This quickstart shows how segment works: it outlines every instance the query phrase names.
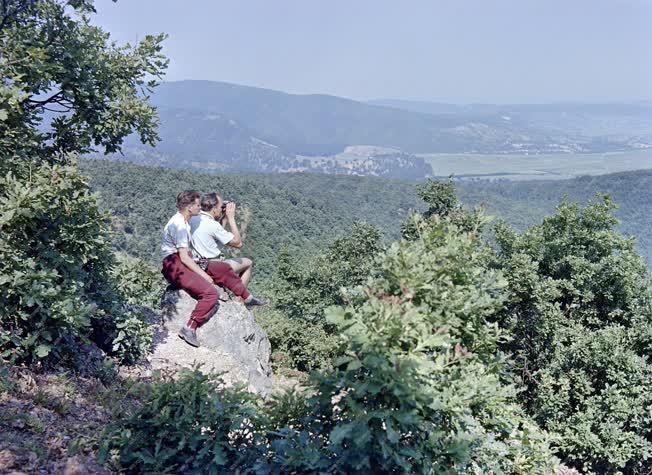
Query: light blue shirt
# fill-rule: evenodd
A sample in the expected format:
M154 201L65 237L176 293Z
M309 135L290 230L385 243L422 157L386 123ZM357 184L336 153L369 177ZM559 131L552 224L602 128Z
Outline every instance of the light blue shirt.
M233 239L234 235L230 232L225 230L219 222L215 220L211 214L201 211L199 215L191 217L190 221L191 245L194 259L204 258L209 259L217 258L221 255L223 247Z

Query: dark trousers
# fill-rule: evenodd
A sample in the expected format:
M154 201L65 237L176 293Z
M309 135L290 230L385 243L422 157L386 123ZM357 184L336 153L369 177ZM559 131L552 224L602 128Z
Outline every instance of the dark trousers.
M216 284L220 285L232 291L235 295L244 299L248 298L250 294L237 273L225 262L217 260L209 261L206 273L211 276Z
M183 264L180 259L178 254L173 254L166 257L163 262L162 274L168 282L177 288L184 290L197 301L196 305L191 314L187 325L192 328L196 328L210 318L217 311L218 293L216 288Z

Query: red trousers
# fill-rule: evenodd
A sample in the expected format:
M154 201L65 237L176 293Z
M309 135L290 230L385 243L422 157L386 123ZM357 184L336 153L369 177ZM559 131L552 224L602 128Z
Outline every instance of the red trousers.
M166 257L163 261L162 273L168 282L174 286L184 290L196 300L197 304L191 313L188 325L192 328L196 328L210 318L217 311L218 293L216 288L183 264L180 259L178 253L175 253Z
M214 260L215 261L210 261L206 270L207 274L212 277L215 283L224 287L232 291L235 295L244 299L248 298L250 294L237 273L225 262Z

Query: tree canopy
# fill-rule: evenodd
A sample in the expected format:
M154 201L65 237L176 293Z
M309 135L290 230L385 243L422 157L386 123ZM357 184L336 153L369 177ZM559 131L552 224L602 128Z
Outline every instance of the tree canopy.
M161 52L164 35L147 35L136 45L119 45L111 41L108 33L90 23L90 15L95 11L93 0L4 0L0 5L0 74L4 80L0 84L0 154L5 162L14 159L36 158L50 162L64 161L69 153L85 153L96 147L108 152L119 151L123 138L135 131L144 143L155 144L158 121L154 107L148 103L148 97L166 68L167 61Z
M0 173L0 274L3 278L0 293L0 358L15 361L65 357L66 350L94 335L109 352L117 351L122 359L136 358L144 351L151 336L140 319L125 307L124 292L116 281L115 260L111 249L107 215L99 209L97 201L77 167L76 156L97 147L108 152L117 151L126 135L136 131L144 142L152 144L157 140L157 112L148 102L148 94L157 83L168 62L161 54L163 35L147 36L137 45L117 45L108 34L89 22L94 10L93 0L3 0L0 4ZM132 330L129 336L123 333L126 326Z

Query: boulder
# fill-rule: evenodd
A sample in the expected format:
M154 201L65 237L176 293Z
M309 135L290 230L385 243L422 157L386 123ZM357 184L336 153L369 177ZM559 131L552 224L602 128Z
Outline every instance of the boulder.
M196 301L183 290L167 290L162 301L162 325L159 332L155 335L153 352L149 359L153 369L172 369L176 367L191 367L199 363L202 371L222 373L222 377L227 384L245 383L251 391L265 396L272 390L273 376L270 361L271 346L267 335L256 322L252 313L242 303L229 299L222 290L218 310L213 317L196 331L202 347L194 348L178 337L178 331L187 321Z

